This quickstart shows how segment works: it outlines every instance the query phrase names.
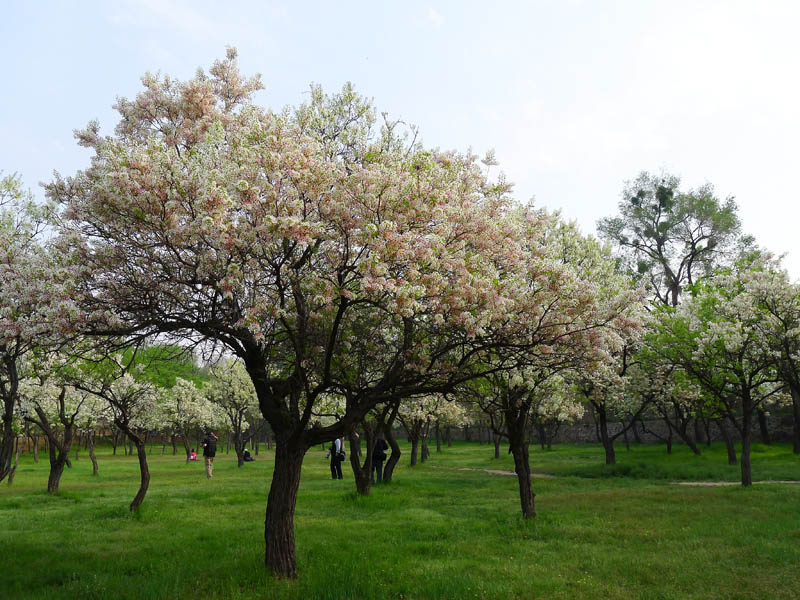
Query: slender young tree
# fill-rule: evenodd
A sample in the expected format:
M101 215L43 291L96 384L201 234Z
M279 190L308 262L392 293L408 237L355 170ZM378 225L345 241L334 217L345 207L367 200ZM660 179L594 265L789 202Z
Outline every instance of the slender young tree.
M129 507L131 511L136 511L144 500L149 487L150 475L146 450L146 432L158 425L159 415L157 408L158 388L141 376L141 365L137 370L134 352L126 358L119 354L105 357L94 364L82 365L75 369L68 375L70 384L82 392L91 393L107 402L113 417L114 424L127 438L136 449L140 473L140 486Z
M529 427L536 391L551 378L568 370L583 369L589 378L613 361L639 331L642 309L640 292L632 289L629 280L617 270L608 250L593 239L582 236L576 227L542 211L521 210L517 216L527 251L522 260L520 295L517 302L524 317L517 330L510 333L509 346L487 355L486 359L493 364L504 364L504 368L487 376L493 413L501 415L508 437L518 479L522 512L525 519L536 516L529 458Z

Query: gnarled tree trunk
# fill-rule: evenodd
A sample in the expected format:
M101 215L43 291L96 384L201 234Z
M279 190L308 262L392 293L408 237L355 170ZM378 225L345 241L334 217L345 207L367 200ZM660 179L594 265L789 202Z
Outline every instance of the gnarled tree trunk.
M532 484L529 457L529 444L525 434L526 430L527 408L513 414L509 411L506 417L510 448L512 452L518 481L522 513L525 519L533 519L536 515L534 501L535 494L532 489Z
M301 474L302 461L307 448L297 441L291 439L288 434L276 433L275 462L272 481L267 502L264 533L266 546L265 553L265 564L275 576L286 578L296 578L296 558L294 528L294 515Z
M391 453L384 466L383 470L382 481L385 483L391 483L393 472L395 467L398 463L402 454L399 445L393 436L392 431L392 418L383 428L384 437L391 449Z
M143 501L149 487L150 476L146 456L146 444L142 439L135 442L140 471L140 487L129 507L131 511L136 511Z
M353 431L349 436L350 461L356 484L357 493L362 496L370 496L372 481L372 456L374 451L375 441L375 434L374 427L366 423L362 422L362 426L366 445L366 449L363 466L360 461L361 441L357 434Z

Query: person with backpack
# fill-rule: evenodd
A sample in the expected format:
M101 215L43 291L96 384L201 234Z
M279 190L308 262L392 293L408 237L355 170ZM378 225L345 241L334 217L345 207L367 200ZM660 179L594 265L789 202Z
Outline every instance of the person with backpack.
M331 445L328 452L328 457L330 457L330 466L332 477L332 479L343 479L341 463L345 458L344 443L343 438L336 438Z
M382 475L383 463L387 456L386 451L389 447L382 435L379 435L376 440L372 456L372 481L373 485L377 481L378 483L382 482Z
M216 452L216 445L219 438L210 430L209 430L202 444L207 478L211 480L213 472L213 463Z

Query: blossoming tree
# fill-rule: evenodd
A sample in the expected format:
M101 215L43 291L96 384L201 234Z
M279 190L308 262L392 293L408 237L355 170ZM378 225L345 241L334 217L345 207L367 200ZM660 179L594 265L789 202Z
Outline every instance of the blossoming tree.
M777 363L778 374L787 386L792 399L793 443L793 452L800 455L800 285L790 280L787 272L781 266L779 261L764 256L757 260L756 266L743 275L743 284L760 310L761 319L755 324Z
M158 396L158 388L146 379L140 376L144 365L139 365L137 370L135 354L130 354L127 358L118 354L98 358L91 362L76 366L67 376L71 385L80 391L92 394L106 402L113 417L113 423L128 439L136 447L140 473L140 486L129 507L131 511L136 511L145 498L149 485L150 475L143 432L156 428L160 423L160 415L157 408Z
M470 363L492 342L482 335L494 324L509 323L516 315L499 262L511 263L516 248L503 227L508 185L491 183L473 155L426 150L401 135L397 124L385 120L379 128L372 108L348 87L332 99L315 92L309 104L296 111L271 112L252 104L251 96L261 85L259 79L240 76L232 49L226 58L186 83L150 74L143 78L145 90L133 100L118 100L121 120L113 136L102 137L95 122L77 135L94 153L91 166L73 177L55 179L47 193L63 206L62 248L72 257L81 287L76 296L82 312L73 321L74 327L91 335L125 336L130 342L158 335L196 343L217 342L242 361L254 385L260 411L275 433L275 467L265 517L265 563L277 576L296 576L293 518L303 456L308 448L348 433L373 406L392 399L444 391L471 374ZM347 398L346 413L330 425L312 425L317 399L330 392Z
M180 435L184 445L186 463L190 463L190 444L189 437L191 433L205 427L216 428L224 422L224 417L218 407L209 402L201 389L192 381L177 377L172 387L159 389L159 400L158 405L162 421L171 431Z
M687 299L660 322L658 345L664 357L683 368L709 396L713 397L717 408L738 431L742 444L740 465L742 486L752 486L752 473L750 456L751 430L756 411L783 400L784 383L779 373L780 353L770 348L770 339L764 335L765 321L769 316L761 304L760 278L753 275L762 267L741 260L733 269L720 270L714 277L697 286L695 295Z
M203 392L206 399L218 408L224 417L223 421L232 435L234 447L239 468L243 465L244 461L245 432L249 426L247 419L250 414L258 410L258 402L252 382L242 362L237 360L227 360L214 365L210 370L211 377L204 387Z
M553 377L567 371L580 370L586 378L614 364L613 357L623 351L628 339L639 331L642 306L639 294L624 275L618 272L608 250L592 238L581 235L574 224L563 222L558 215L521 208L514 218L524 243L516 275L522 283L514 289L517 295L514 303L520 314L516 327L503 332L509 343L486 356L488 361L499 368L485 377L489 383L484 406L500 416L508 436L518 478L523 517L535 517L529 453L529 424L537 391Z
M59 372L70 359L69 356L52 353L44 353L40 351L29 354L19 391L21 412L27 422L37 426L47 438L49 449L50 470L47 487L47 491L52 494L57 492L64 469L69 460L69 453L80 424L80 415L88 410L89 404L85 406L88 394L80 391L69 385Z
M0 482L9 474L16 436L13 427L15 407L18 401L22 364L24 358L48 339L50 329L43 315L54 292L54 286L50 284L54 258L46 251L40 238L46 222L44 211L36 207L30 195L23 190L19 178L12 175L0 178L0 399L2 403L2 429L0 433Z

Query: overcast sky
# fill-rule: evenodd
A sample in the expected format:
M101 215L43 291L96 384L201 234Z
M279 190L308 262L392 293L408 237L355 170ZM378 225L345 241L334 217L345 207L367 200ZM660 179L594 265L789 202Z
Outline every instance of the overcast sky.
M643 170L681 175L686 189L711 181L719 197L735 196L745 230L773 252L788 253L786 264L794 278L800 277L798 171L800 164L800 1L633 1L425 2L412 1L318 2L159 0L33 2L5 1L0 26L3 91L0 95L0 170L18 173L37 196L43 197L38 182L50 180L53 169L68 175L88 164L89 153L75 144L72 131L98 118L105 133L111 133L117 119L111 106L117 96L134 97L145 71L160 71L184 80L224 55L226 44L238 47L241 68L246 74L261 73L266 87L258 102L275 108L302 102L312 81L333 92L350 80L384 112L419 126L426 145L483 153L493 148L519 199L558 209L593 234L597 218L615 214L623 184Z

